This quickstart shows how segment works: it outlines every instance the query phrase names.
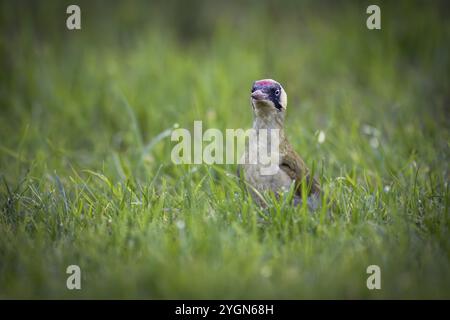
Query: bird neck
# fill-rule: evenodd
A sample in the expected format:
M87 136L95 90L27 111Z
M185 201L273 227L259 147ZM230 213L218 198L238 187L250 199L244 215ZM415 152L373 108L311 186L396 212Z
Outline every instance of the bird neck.
M259 110L255 110L255 115L253 124L253 128L257 131L261 129L271 130L272 129L279 129L283 133L285 113L283 112L269 110L271 111L265 112Z
M267 149L271 151L267 154L272 154L273 150L277 153L281 152L282 147L285 143L286 139L284 131L284 112L275 111L275 112L270 111L270 113L259 113L255 109L255 115L253 124L253 128L256 132L256 136L258 137L258 148L264 148L268 153Z

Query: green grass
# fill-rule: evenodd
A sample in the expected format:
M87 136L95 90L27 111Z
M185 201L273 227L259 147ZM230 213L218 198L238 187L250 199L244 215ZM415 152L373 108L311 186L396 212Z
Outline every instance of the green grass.
M161 5L162 14L140 2L113 4L82 2L82 31L65 31L65 8L62 2L40 2L31 8L1 1L0 148L0 298L450 298L449 131L450 22L439 2L426 7L422 2L382 3L382 31L368 31L365 26L365 3L301 5L286 1L282 10L273 10L272 2L220 8L200 3L196 10ZM174 144L167 135L175 124L191 129L195 120L202 120L205 128L250 128L252 120L249 93L252 81L267 77L275 78L283 84L289 97L286 131L293 145L310 167L314 165L325 192L324 207L315 213L274 201L267 212L259 210L243 192L234 175L237 166L173 165L169 155ZM66 290L66 267L72 263L82 267L82 291ZM366 286L366 268L373 263L381 267L382 289L370 291ZM324 143L318 143L319 130L327 134Z

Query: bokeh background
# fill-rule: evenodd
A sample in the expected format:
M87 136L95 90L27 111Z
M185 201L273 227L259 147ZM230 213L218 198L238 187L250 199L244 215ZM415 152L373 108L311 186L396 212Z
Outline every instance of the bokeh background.
M450 269L449 206L450 25L447 1L172 1L1 1L0 13L0 298L58 298L86 297L121 298L449 298ZM289 98L286 130L292 144L310 166L314 165L332 206L316 214L274 202L269 215L256 208L234 180L235 166L174 166L170 159L170 132L176 125L191 129L195 120L203 120L203 128L250 128L252 120L249 93L253 80L270 77L283 83ZM65 266L78 263L83 271L83 291L70 291L65 288ZM382 290L369 292L366 287L366 266L379 264L383 273ZM366 29L366 7L374 3L381 7L382 30ZM81 30L69 31L66 27L66 7L77 3L81 9Z

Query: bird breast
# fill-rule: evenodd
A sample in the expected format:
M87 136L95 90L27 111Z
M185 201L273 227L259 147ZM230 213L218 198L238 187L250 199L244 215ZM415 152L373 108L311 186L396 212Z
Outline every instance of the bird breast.
M267 166L259 163L255 164L248 164L248 162L244 164L243 163L242 167L245 179L248 184L249 184L259 192L269 191L270 190L276 193L288 191L293 181L284 171L280 169L278 165L275 166L274 174L267 174Z

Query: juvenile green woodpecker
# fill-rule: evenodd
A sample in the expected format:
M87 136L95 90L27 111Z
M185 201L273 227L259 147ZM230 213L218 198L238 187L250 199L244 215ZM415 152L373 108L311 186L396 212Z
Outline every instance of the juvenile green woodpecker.
M273 191L275 195L279 196L288 191L293 186L295 192L293 200L295 205L302 204L302 183L306 189L308 205L311 209L316 209L319 203L320 186L317 180L311 176L309 170L302 159L294 150L286 137L284 130L284 124L287 107L287 95L280 83L271 79L262 79L254 82L251 91L251 103L254 115L253 128L258 139L251 139L245 150L238 169L238 174L245 182L247 188L257 204L264 207L265 202L262 196L266 191ZM275 165L275 170L267 171L267 163L261 163L259 156L261 152L278 152L278 161ZM278 135L277 140L271 135L271 131L276 131ZM259 139L262 134L267 135L264 140ZM256 163L250 159L257 159Z

